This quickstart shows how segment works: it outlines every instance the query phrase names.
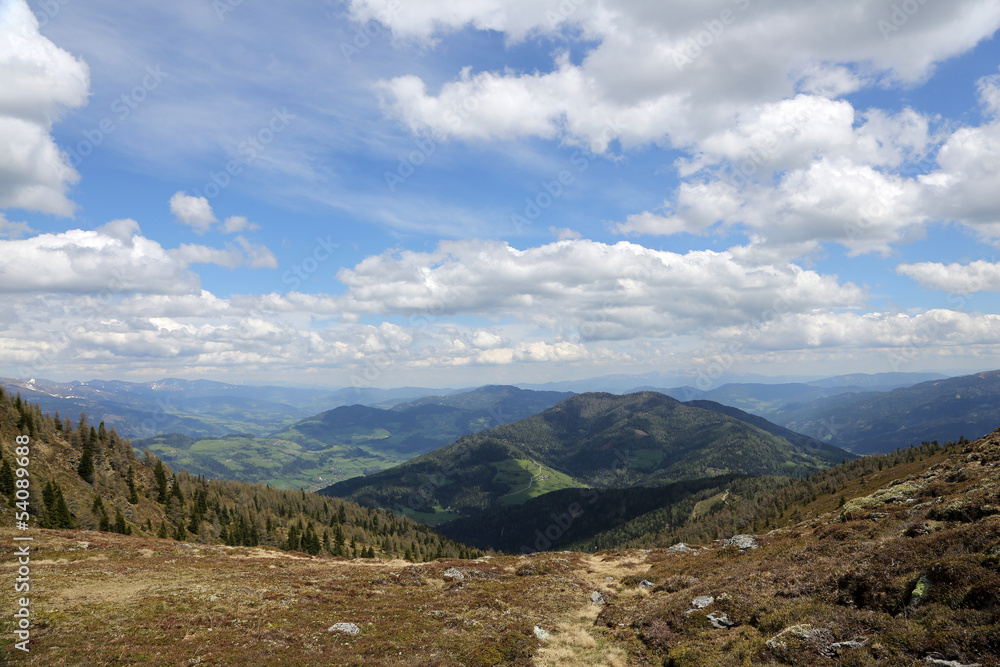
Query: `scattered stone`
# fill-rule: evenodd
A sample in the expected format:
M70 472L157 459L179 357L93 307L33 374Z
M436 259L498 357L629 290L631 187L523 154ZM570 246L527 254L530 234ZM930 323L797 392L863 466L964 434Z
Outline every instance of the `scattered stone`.
M714 629L725 629L736 625L733 621L729 620L727 614L724 612L712 612L707 615L707 619Z
M832 632L823 628L817 628L809 624L801 624L786 628L766 642L767 647L781 660L790 659L795 656L799 656L804 652L814 651L820 653L835 642Z
M869 639L866 637L862 637L858 639L839 642L831 644L821 651L822 655L833 658L838 656L848 649L860 648L867 644Z
M606 579L608 581L613 581L615 580L614 577L610 576L607 576Z
M655 585L655 583L651 581L647 580L642 580L639 585L640 587L647 588L653 588Z
M356 635L360 633L360 628L353 623L340 622L335 624L328 628L328 632L338 632L350 635Z
M535 625L533 631L537 639L544 641L550 639L550 633L541 628Z
M78 548L83 550L87 550L89 547L89 542L85 541L77 541Z
M727 539L723 541L723 547L730 546L737 546L742 551L758 548L758 543L754 535L742 534Z
M878 520L886 518L889 515L886 513L875 512L868 514L867 518L870 520Z
M915 608L921 604L926 599L930 592L932 586L932 582L926 575L922 574L918 580L914 589L909 598L908 605L911 608Z
M597 591L593 591L590 597L591 604L596 605L602 605L606 604L605 598Z
M445 582L457 581L461 581L466 578L464 573L456 567L451 567L443 571L442 576Z
M672 546L667 549L667 553L690 553L696 551L682 542Z
M709 596L699 596L693 599L691 603L692 607L696 609L703 609L714 603L715 599L713 596Z
M939 667L981 667L981 663L975 663L965 664L957 661L949 660L939 657L934 657L940 654L933 654L926 657L924 661L925 663Z

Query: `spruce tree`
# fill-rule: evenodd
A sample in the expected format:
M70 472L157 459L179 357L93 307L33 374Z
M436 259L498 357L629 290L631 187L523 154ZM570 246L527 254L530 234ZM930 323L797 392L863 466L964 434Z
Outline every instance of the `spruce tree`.
M91 447L87 444L84 448L82 457L77 469L78 474L89 484L93 484L94 480L95 469Z
M0 465L0 493L10 496L12 496L15 490L15 480L13 472L8 462L4 459Z
M134 480L134 474L133 467L129 465L127 476L127 484L129 491L128 503L134 504L138 504L139 499Z

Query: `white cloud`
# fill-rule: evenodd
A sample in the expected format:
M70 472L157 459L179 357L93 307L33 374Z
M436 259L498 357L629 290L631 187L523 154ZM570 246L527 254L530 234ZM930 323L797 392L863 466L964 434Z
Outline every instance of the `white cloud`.
M789 264L774 266L740 262L729 252L698 251L681 255L624 242L608 245L587 240L567 240L521 251L499 242L476 241L442 242L435 253L400 252L369 257L351 269L341 269L337 278L349 287L341 302L345 312L409 315L413 317L467 315L498 318L509 315L539 327L592 340L622 340L645 336L671 336L749 320L779 303L792 312L859 306L865 297L864 290Z
M170 209L180 223L190 226L197 234L205 234L217 220L207 198L187 195L182 191L177 191L170 200Z
M536 33L564 35L568 24L593 44L578 64L558 53L550 72L463 72L434 93L417 76L405 75L381 83L385 109L414 129L462 139L560 138L602 149L609 119L624 125L620 137L625 146L659 142L687 146L729 125L734 114L761 102L793 97L797 91L834 97L877 82L917 82L928 76L936 63L970 49L1000 28L1000 5L994 0L967 0L923 4L887 36L878 21L893 21L893 6L861 0L827 0L800 6L774 0L738 0L710 5L692 0L650 3L646 0L609 0L599 3L583 3L557 21L550 16L555 8L526 2L504 3L494 0L463 3L460 10L444 0L403 4L388 26L398 38L432 43L437 36L469 26L501 31L514 41ZM357 20L373 19L385 8L381 0L353 0L350 5Z
M0 90L4 91L0 98L0 207L20 208L60 215L71 215L75 207L66 195L68 187L79 180L79 175L56 145L50 134L51 127L65 109L83 106L87 102L90 74L86 65L39 34L37 20L24 0L6 0L0 4Z
M27 223L21 222L12 222L7 219L3 213L0 213L0 238L7 238L16 239L34 231L30 227Z
M251 222L245 217L241 216L230 216L223 222L222 229L225 233L237 233L245 231L251 231L259 229L259 225Z
M245 265L255 268L277 268L278 264L276 259L269 249L264 246L251 243L241 236L237 236L234 243L227 243L224 249L214 248L202 245L183 244L176 250L170 251L172 255L187 264L213 264L229 268L234 268Z
M981 260L966 264L946 264L929 262L901 265L897 267L897 273L908 276L926 288L951 292L962 295L983 291L1000 291L1000 264Z
M245 265L255 268L277 268L277 261L268 249L238 237L224 249L186 244L174 250L164 249L159 243L143 236L138 224L132 220L116 220L92 231L72 230L57 234L42 234L24 239L0 240L0 292L15 294L71 292L113 295L134 293L157 294L199 294L201 281L188 267L195 263L210 263L232 268Z

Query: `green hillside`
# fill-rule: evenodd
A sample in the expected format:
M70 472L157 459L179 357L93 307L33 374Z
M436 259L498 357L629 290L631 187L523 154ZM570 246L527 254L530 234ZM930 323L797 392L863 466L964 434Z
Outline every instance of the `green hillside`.
M859 454L884 453L925 441L943 441L961 436L976 438L991 431L1000 420L1000 371L990 371L967 376L930 381L884 393L849 394L788 406L770 418L792 430L817 436L831 444Z
M606 394L584 394L572 397L536 416L461 438L455 443L388 470L333 485L320 492L327 495L349 498L370 506L389 507L434 523L471 515L509 503L511 496L532 480L525 475L532 471L535 482L551 491L563 488L607 488L662 485L682 480L733 474L802 476L850 457L845 451L800 445L729 415L684 404L662 394L644 392L625 396ZM515 479L511 471L519 466L524 472ZM528 501L534 494L524 493L518 502Z

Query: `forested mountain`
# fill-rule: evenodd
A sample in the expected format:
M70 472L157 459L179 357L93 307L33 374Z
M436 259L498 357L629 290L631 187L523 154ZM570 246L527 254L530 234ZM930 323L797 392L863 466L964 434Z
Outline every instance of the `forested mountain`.
M162 434L177 433L196 438L223 436L232 433L245 433L255 436L263 436L323 410L343 405L362 404L386 407L440 391L420 388L377 389L356 387L333 390L278 386L239 385L203 380L166 379L140 383L117 381L57 382L41 379L22 379L0 378L0 384L13 394L20 393L24 399L39 403L43 410L65 414L87 413L96 421L115 427L123 437L146 438Z
M774 415L773 420L790 429L822 438L828 443L860 454L881 453L916 444L925 440L953 440L960 436L975 438L989 432L1000 420L1000 371L989 371L966 376L930 381L884 393L847 394L816 401L787 406Z
M802 475L829 466L851 455L833 448L799 445L721 412L683 404L662 394L647 392L629 395L585 394L574 396L535 416L476 434L386 471L336 484L322 490L321 494L349 498L370 506L391 507L433 523L481 513L490 508L519 504L548 492L566 488L614 488L661 485L682 480L730 474L763 475Z
M505 386L489 386L466 392L424 398L387 409L356 404L338 407L300 421L287 428L263 437L245 433L195 439L181 434L165 434L136 441L136 447L149 449L176 468L216 478L268 483L276 487L315 490L336 481L373 473L453 442L461 436L538 413L573 394L528 391Z
M267 546L310 553L344 556L407 556L417 561L443 555L466 556L470 551L442 537L425 525L378 510L298 491L282 491L260 484L248 484L216 480L173 471L153 454L137 457L130 442L120 437L114 428L93 424L82 413L75 423L68 417L43 412L37 403L29 403L0 389L0 503L14 507L16 449L18 436L27 437L29 452L31 524L43 528L73 528L158 537L207 544ZM13 523L12 509L2 508L0 512L8 526Z

